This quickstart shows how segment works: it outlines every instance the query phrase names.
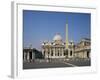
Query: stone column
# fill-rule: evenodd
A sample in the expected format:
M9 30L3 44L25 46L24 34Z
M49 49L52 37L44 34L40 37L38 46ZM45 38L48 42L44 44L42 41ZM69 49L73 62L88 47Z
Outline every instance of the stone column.
M26 53L25 51L23 55L24 57L24 61L26 61Z
M59 58L60 56L61 52L60 54L61 50L59 47Z
M72 57L75 57L74 49L72 49Z
M56 48L56 58L58 55L58 48Z
M61 52L62 56L64 56L64 49L62 48L61 50L62 54Z
M59 49L59 55L61 58L61 46Z
M42 49L42 55L44 55L44 49Z
M29 61L29 52L27 52L27 61Z
M55 54L54 54L56 57L56 47L55 50Z
M55 58L57 55L57 48L55 48Z
M35 54L32 50L32 60L36 59L35 58Z
M59 55L61 58L61 46L59 49Z
M51 58L51 48L49 48L49 58Z
M50 49L48 47L48 53L47 51L48 55L47 53L49 59L50 55Z
M55 46L53 49L53 57L55 57Z
M68 58L70 58L70 49L68 49Z
M84 51L84 58L88 58L87 53L87 51Z
M43 49L44 53L43 51L44 58L46 58L46 49Z
M48 48L46 48L46 50L45 57L48 58Z

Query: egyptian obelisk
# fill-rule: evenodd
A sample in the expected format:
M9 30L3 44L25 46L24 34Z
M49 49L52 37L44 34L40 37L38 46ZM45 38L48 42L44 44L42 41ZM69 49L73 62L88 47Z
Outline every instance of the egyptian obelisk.
M68 22L66 25L66 49L68 49Z

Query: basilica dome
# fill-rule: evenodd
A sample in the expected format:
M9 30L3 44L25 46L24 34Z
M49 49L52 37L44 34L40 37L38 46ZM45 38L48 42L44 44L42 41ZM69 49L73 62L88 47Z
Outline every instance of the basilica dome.
M61 41L62 39L63 38L59 35L61 34L56 34L53 39L55 41Z

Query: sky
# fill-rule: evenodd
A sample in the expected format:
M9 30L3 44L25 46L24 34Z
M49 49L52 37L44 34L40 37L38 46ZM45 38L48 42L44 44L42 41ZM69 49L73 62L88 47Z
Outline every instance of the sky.
M23 46L26 47L30 47L28 46L32 45L32 47L37 49L41 49L41 46L42 42L47 41L52 42L55 35L58 33L60 34L64 42L65 42L66 36L66 24L68 24L68 39L69 41L72 40L76 43L77 43L83 38L90 38L91 34L90 27L91 29L91 14L87 13L79 13L63 12L59 12L43 11L39 11L27 10L23 10Z

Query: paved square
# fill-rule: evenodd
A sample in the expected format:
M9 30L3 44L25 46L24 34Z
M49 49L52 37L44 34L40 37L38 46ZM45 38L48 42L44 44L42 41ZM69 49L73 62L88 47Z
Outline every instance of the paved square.
M90 62L91 64L90 60L70 60L66 62L29 62L23 63L23 69L33 69L46 68L55 68L68 67L76 67L89 66L91 65Z

